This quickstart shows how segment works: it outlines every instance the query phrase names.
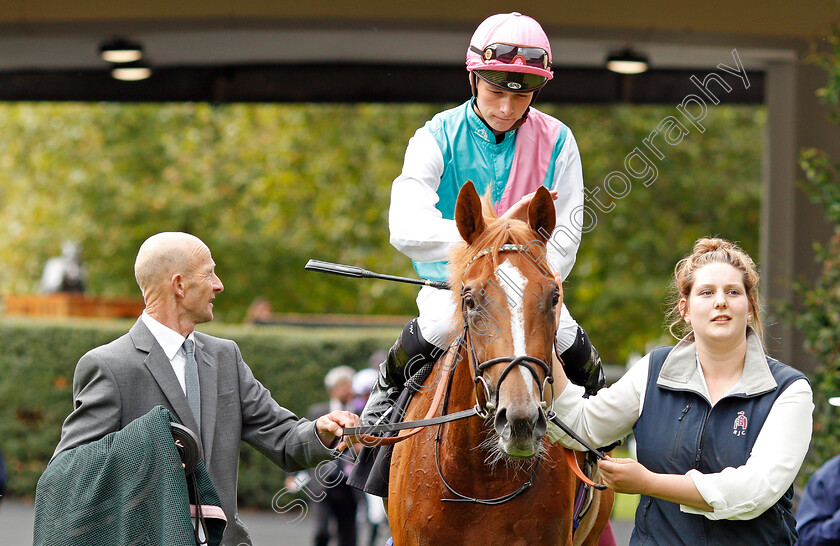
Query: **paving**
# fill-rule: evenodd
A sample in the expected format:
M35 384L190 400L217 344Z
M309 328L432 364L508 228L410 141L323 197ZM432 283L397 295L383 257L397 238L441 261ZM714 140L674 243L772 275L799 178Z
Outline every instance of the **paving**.
M242 510L239 516L249 529L255 546L301 546L313 543L314 530L312 518L306 518L296 523L291 522L293 518L272 512ZM14 499L9 499L0 504L0 546L28 546L32 544L33 534L34 506L30 503ZM612 521L614 532L618 546L628 545L633 522L621 521ZM376 546L383 546L387 538L387 529L380 529L379 538L375 541ZM359 546L368 546L368 531L363 529L358 542Z

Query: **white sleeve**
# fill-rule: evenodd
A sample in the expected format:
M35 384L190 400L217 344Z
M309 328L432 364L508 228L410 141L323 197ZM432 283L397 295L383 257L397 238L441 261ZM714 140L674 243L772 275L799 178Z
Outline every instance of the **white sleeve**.
M812 392L808 380L802 379L794 382L776 399L758 436L746 464L737 468L729 467L718 473L704 474L692 469L686 474L691 477L704 500L713 508L714 512L707 512L680 505L681 512L701 515L713 520L727 519L746 520L756 518L778 501L794 481L808 449L812 431L812 413L814 408Z
M584 440L596 446L604 446L622 438L632 432L633 425L639 417L648 375L648 356L644 356L614 384L607 388L599 390L597 394L583 399L584 388L570 383L556 399L554 407L558 417L562 421ZM571 449L583 450L582 446L571 438L553 423L549 423L547 435L551 441L558 442Z
M563 279L567 278L574 265L581 238L581 223L586 224L586 218L583 217L580 209L584 203L584 188L580 155L576 141L571 131L569 130L562 149L555 162L554 178L550 189L558 192L558 198L554 201L557 223L548 246L547 258L552 269L562 274ZM577 221L572 221L575 214Z
M402 173L393 181L389 217L390 242L398 250L412 259L423 262L445 261L452 246L463 241L454 220L444 219L441 213L435 206L439 199L437 193L444 167L442 154L435 140L425 126L417 130L407 146Z

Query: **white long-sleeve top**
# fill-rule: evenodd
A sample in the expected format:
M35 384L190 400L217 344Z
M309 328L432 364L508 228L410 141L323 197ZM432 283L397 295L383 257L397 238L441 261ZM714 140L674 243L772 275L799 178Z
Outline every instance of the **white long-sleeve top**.
M578 148L572 132L558 121L532 108L528 120L520 129L509 131L499 143L475 113L471 105L471 100L457 107L440 113L417 131L408 143L402 173L393 181L389 214L390 240L393 246L416 262L438 262L446 260L453 246L463 241L457 229L452 213L457 190L468 180L473 180L480 195L486 188L491 190L495 201L507 202L503 195L510 183L508 179L518 146L528 146L531 153L549 163L546 177L551 177L547 188L558 192L555 202L557 225L548 244L547 258L552 269L567 277L574 264L585 219L582 211L584 200L582 170ZM536 190L545 181L536 175L526 180L528 187L520 190L525 193ZM545 126L562 126L561 136L541 129ZM529 124L528 140L523 137L523 132ZM416 263L419 273L424 277L426 272Z
M681 504L681 512L702 515L709 519L751 519L760 515L779 500L793 482L807 452L811 436L813 404L811 387L806 379L793 381L775 401L757 437L749 457L745 464L736 468L729 467L720 472L705 474L693 469L687 472L703 498L714 510L710 513ZM596 445L607 445L630 434L644 407L650 355L646 355L630 369L618 382L587 399L582 398L583 388L570 383L556 399L554 408L559 418L585 440ZM772 381L760 343L755 335L750 334L743 377L728 393L744 392L744 385L763 375ZM691 388L710 401L710 396L690 335L674 348L695 356L692 365L697 368ZM574 449L583 448L554 425L550 424L548 433L551 440Z

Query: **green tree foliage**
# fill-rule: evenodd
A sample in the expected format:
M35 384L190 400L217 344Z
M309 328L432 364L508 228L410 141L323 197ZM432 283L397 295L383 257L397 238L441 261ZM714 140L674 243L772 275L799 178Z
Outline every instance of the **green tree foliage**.
M202 104L160 105L81 105L19 104L0 106L0 165L0 207L4 222L0 247L0 291L22 293L34 291L44 259L59 252L62 240L71 238L82 242L91 292L101 294L138 295L133 278L133 261L140 243L149 235L164 230L190 231L203 239L213 250L219 274L226 283L225 305L218 306L222 319L241 320L250 301L261 294L272 302L276 311L370 313L408 313L412 290L395 284L367 284L302 272L304 263L312 257L409 274L411 266L395 252L388 251L387 206L391 181L400 168L405 144L415 128L434 112L427 106L412 106L392 110L377 106L238 105L218 107Z
M610 212L597 211L597 225L583 237L576 265L564 286L566 306L588 332L607 362L622 364L632 352L644 353L648 345L674 342L664 327L665 303L676 262L691 251L694 242L700 237L714 235L740 242L744 249L758 259L762 153L765 110L757 107L711 106L703 123L706 132L700 133L679 116L673 106L639 107L613 106L592 108L562 108L550 111L572 127L581 151L586 186L591 192L600 187L597 197L607 206L616 205ZM680 118L690 132L679 144L666 145L660 136L654 141L665 158L660 160L642 143L667 115ZM637 147L657 167L656 179L648 186L626 173L625 157ZM604 187L604 178L613 171L624 171L633 184L624 198L611 201ZM621 184L613 184L615 194L622 189ZM638 161L633 167L641 172Z
M799 285L798 290L803 301L802 310L796 317L796 323L805 335L807 348L818 362L817 371L811 376L815 404L813 437L809 454L803 467L802 478L806 479L823 463L840 452L840 426L837 409L828 403L828 398L840 395L840 379L837 374L840 367L840 167L823 152L816 149L806 149L801 153L800 164L805 174L804 187L814 201L823 207L827 219L834 227L834 234L826 246L817 245L817 260L823 264L821 276L811 285ZM825 69L828 75L827 85L817 92L829 109L832 121L840 125L840 35L835 34L829 38L830 52L817 57L816 61Z
M0 104L0 264L0 293L33 293L45 259L58 253L64 238L81 241L92 294L140 295L133 278L133 261L140 243L149 235L168 229L194 233L210 245L226 290L216 307L219 320L240 321L254 297L267 297L277 312L415 313L415 287L375 281L361 281L304 272L308 258L351 264L396 275L413 275L409 260L388 245L387 215L391 183L400 170L406 144L413 132L444 105L360 105L54 104ZM717 234L739 241L750 254L757 255L761 152L765 110L760 107L733 107L709 105L704 134L684 122L691 132L677 145L660 144L665 159L655 160L659 176L648 188L634 178L631 190L609 213L598 214L597 226L584 236L576 265L566 287L566 300L574 316L587 329L607 362L621 363L633 352L643 352L650 341L663 340L663 303L674 264L699 236ZM672 106L559 107L545 103L541 108L567 122L579 141L587 188L601 187L607 173L624 169L624 159L667 116L681 117Z

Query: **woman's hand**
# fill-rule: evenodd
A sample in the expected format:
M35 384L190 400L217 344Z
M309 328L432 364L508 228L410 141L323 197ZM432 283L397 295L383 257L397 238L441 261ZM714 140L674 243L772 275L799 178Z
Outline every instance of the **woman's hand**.
M653 474L641 464L632 459L626 458L612 458L607 456L605 460L599 461L599 466L603 483L617 492L631 494L646 494L648 488L648 484Z
M706 511L714 510L702 497L690 476L681 474L661 474L650 471L640 463L632 459L624 458L612 458L607 456L605 460L598 461L603 483L619 493L640 494L658 498L679 504Z

